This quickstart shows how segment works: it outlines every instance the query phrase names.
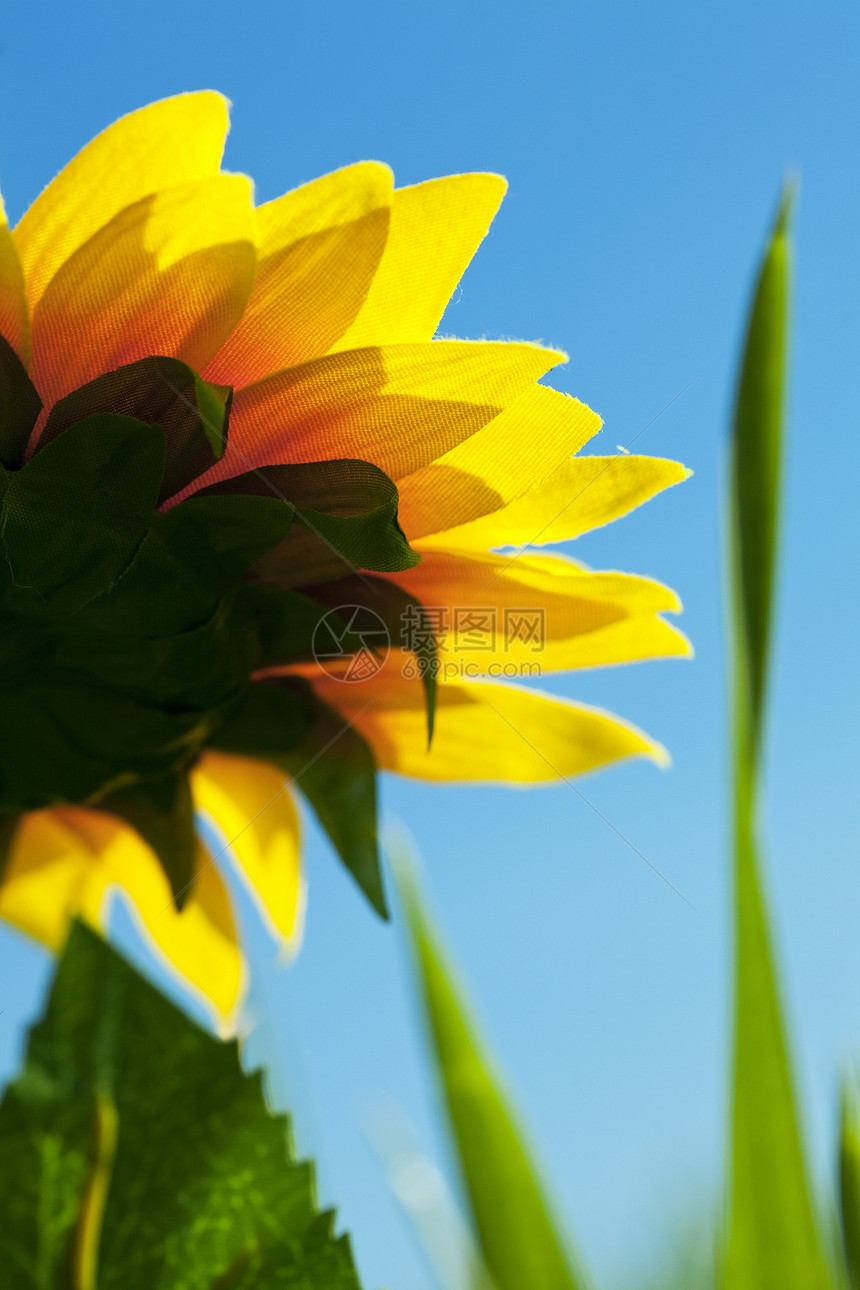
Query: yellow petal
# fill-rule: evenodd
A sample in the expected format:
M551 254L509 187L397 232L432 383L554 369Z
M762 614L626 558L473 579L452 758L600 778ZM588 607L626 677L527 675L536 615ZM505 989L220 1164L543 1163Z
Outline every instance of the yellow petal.
M390 580L409 591L430 613L437 639L443 677L488 675L497 677L538 676L545 671L609 665L640 659L690 654L689 643L682 633L655 615L681 610L676 594L659 582L616 572L595 572L558 557L522 556L518 559L486 553L463 554L422 548L423 562L414 569L390 576ZM409 647L408 624L400 644Z
M255 210L258 260L254 289L240 323L204 373L209 380L241 387L282 369L326 353L351 324L364 301L385 246L388 229L392 182L390 169L377 163L361 163L326 176Z
M123 209L160 190L218 174L228 122L226 99L210 91L183 95L157 102L118 120L89 143L42 192L18 224L14 234L23 262L31 309L36 305L53 275L79 247Z
M394 194L390 230L385 251L365 303L352 325L334 348L341 350L431 339L455 288L488 229L506 189L506 181L494 174L466 174L442 178L398 190Z
M662 765L668 760L664 749L634 727L605 712L513 686L476 681L440 682L437 688L436 720L432 746L428 751L423 688L415 679L405 678L389 665L370 680L348 685L326 676L314 680L314 688L369 741L381 768L412 777L441 781L510 782L550 782L590 771L611 762L633 756L646 756Z
M198 852L195 884L181 913L175 910L168 882L152 851L128 825L108 813L75 807L40 810L23 817L14 838L0 889L0 915L46 945L58 950L63 943L69 919L77 914L102 932L107 925L110 893L117 892L125 898L159 957L224 1019L232 1015L243 985L243 967L227 891L202 845Z
M66 262L52 280L33 315L34 380L46 406L101 373L151 354L178 357L200 372L239 320L253 285L255 254L249 180L239 176L223 176L165 190L121 211Z
M453 528L495 511L539 485L568 460L601 428L600 418L581 402L540 384L524 394L484 429L399 482L399 517L411 539Z
M540 545L567 540L617 519L664 489L688 478L691 472L679 463L665 459L628 455L614 457L584 457L574 459L557 469L545 482L501 509L470 522L427 537L428 544L469 550L512 545Z
M235 475L261 465L355 457L372 462L395 479L410 473L479 430L550 368L565 359L563 354L527 344L456 341L440 341L339 353L297 366L238 391L233 401L228 444L224 457L201 483Z
M30 338L29 315L24 284L23 272L17 248L6 221L5 208L0 197L0 333L12 347L26 367L30 364Z
M268 763L246 758L206 752L191 776L195 808L209 817L223 837L224 846L229 846L250 893L272 933L284 944L295 948L300 937L304 902L304 893L300 865L300 832L297 812L283 775Z

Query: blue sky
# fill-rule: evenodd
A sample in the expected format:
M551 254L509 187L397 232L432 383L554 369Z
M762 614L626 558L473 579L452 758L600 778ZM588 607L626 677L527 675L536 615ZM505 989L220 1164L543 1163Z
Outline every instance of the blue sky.
M446 334L541 339L571 354L552 382L586 401L605 417L599 451L627 443L675 399L637 440L636 450L683 459L695 477L616 525L579 539L574 554L593 566L653 575L679 589L697 658L553 677L555 691L612 709L646 728L673 752L671 772L636 763L581 782L582 793L693 903L687 906L567 787L525 792L385 782L385 816L405 822L421 852L432 902L585 1258L606 1285L621 1283L635 1265L657 1260L675 1217L708 1202L719 1177L725 1101L728 956L721 485L733 370L752 273L787 165L800 171L791 404L765 829L774 906L810 1135L822 1177L830 1176L837 1070L860 1052L858 798L858 307L860 17L855 6L512 3L205 3L67 6L51 1L7 13L0 45L0 184L12 219L84 141L124 111L183 89L218 87L235 103L226 165L254 176L261 201L358 158L387 160L401 184L468 169L500 170L511 181L504 207L442 323ZM296 1109L298 1143L319 1157L323 1198L338 1205L368 1287L428 1290L432 1283L366 1141L374 1106L402 1106L428 1150L447 1169L400 930L377 923L311 829L307 936L298 964L281 973L261 937L255 945L270 1024L257 1047L275 1061L277 1087ZM41 953L3 932L0 1056L8 1073L46 973Z

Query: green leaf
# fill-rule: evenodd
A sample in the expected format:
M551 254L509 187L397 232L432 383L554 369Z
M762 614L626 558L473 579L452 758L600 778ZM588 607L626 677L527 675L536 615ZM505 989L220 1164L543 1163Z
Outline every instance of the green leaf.
M732 436L732 557L734 628L736 981L730 1219L724 1271L725 1290L817 1290L830 1284L807 1178L757 851L755 821L758 763L766 679L779 493L787 322L790 194L785 194L764 256L754 294L741 367Z
M267 760L278 763L306 738L312 720L311 710L305 694L292 687L273 681L259 681L248 685L210 738L210 745L224 752Z
M3 505L2 532L7 573L15 590L34 607L49 606L53 612L73 612L112 586L131 562L147 531L158 492L164 457L164 439L161 430L127 417L105 415L86 419L32 458L22 469L10 475Z
M116 413L162 427L166 443L166 458L158 502L169 498L208 470L220 459L226 445L232 388L208 383L178 359L151 355L100 376L61 399L52 408L39 441L39 451L74 424L96 414Z
M222 598L209 618L189 629L161 637L99 630L75 618L64 635L59 627L57 653L62 662L87 674L109 687L123 690L140 701L170 708L201 709L218 707L232 698L246 681L250 672L262 664L261 648L257 636L258 629L251 616L255 601L248 602L242 587Z
M399 496L394 482L376 466L361 460L346 459L263 467L211 486L200 494L247 494L279 498L293 507L300 528L294 528L281 545L262 558L254 569L257 577L284 587L300 586L342 577L356 568L393 572L411 568L420 562L420 556L411 549L397 519Z
M214 612L221 597L239 586L248 567L264 552L281 541L291 526L291 511L275 498L193 495L163 514L156 513L144 541L121 581L107 594L87 608L87 621L103 629L158 636L190 630L206 621Z
M31 810L55 803L86 803L135 778L157 778L184 763L201 748L219 714L192 710L171 710L143 703L74 671L53 668L2 689L4 739L0 740L0 809Z
M753 759L757 756L762 720L772 608L779 503L787 356L791 190L786 187L758 275L746 331L735 401L731 446L732 577L736 674L744 692L740 696L743 728Z
M31 1032L26 1065L0 1104L0 1151L4 1164L0 1180L0 1264L14 1290L239 1290L359 1290L347 1240L332 1236L332 1215L318 1212L311 1166L294 1161L287 1122L267 1111L259 1075L243 1075L236 1043L221 1043L202 1032L84 926L76 925L71 932L43 1021Z
M860 1290L860 1120L856 1087L845 1079L842 1089L840 1124L839 1159L840 1208L843 1243L851 1290Z
M11 345L0 334L0 464L7 469L14 470L20 467L26 448L42 407L41 400L24 367Z
M305 680L295 677L253 683L230 719L211 736L211 746L229 752L264 758L282 769L308 800L341 859L377 913L388 919L378 848L377 827L376 769L371 749L354 728L316 695Z
M483 1259L498 1290L575 1290L585 1284L561 1236L534 1163L508 1099L470 1017L454 975L423 906L413 875L405 865L398 865L398 883L418 979L437 1077L446 1107L455 1152Z
M369 612L369 622L375 617L382 621L392 646L407 648L414 654L416 661L416 677L424 687L427 715L428 749L432 742L437 691L438 647L430 616L419 601L393 581L364 575L349 577L305 589L308 595L335 609L353 609L357 606Z
M155 781L143 781L115 790L98 802L98 809L118 815L133 827L154 851L169 881L176 908L181 911L192 885L196 847L193 804L187 771L184 766Z
M361 648L361 639L348 631L346 623L311 596L263 584L246 583L239 588L238 593L245 615L255 624L259 654L253 669L270 667L292 661L312 659L317 630L323 617L338 623L342 630L339 637L346 651Z

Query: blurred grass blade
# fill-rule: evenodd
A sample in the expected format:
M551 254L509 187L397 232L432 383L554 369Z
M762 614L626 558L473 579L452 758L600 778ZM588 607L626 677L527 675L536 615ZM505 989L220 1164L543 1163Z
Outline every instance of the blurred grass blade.
M430 1041L466 1195L473 1218L480 1251L497 1290L582 1290L586 1281L574 1267L550 1209L534 1165L506 1097L467 1012L456 981L423 908L414 877L403 862L397 866L399 886L422 995Z
M856 1089L845 1080L842 1091L839 1155L840 1206L843 1243L851 1290L860 1290L860 1116Z
M725 1290L817 1290L830 1284L808 1186L756 848L755 821L759 753L767 673L779 497L789 286L789 221L791 194L785 191L760 270L748 324L734 416L731 478L734 657L736 980L731 1196L724 1278Z

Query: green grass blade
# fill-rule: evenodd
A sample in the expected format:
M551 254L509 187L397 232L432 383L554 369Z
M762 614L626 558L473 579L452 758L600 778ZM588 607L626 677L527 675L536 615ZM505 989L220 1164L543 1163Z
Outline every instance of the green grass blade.
M860 1115L856 1090L845 1081L842 1093L839 1154L840 1209L843 1243L851 1290L860 1290Z
M761 266L749 319L734 418L732 450L732 554L734 631L736 985L731 1187L728 1239L724 1264L725 1290L818 1290L830 1283L808 1185L755 840L755 815L759 753L766 683L778 513L789 286L789 218L791 198L785 193Z
M533 1162L510 1105L465 1006L460 990L422 905L414 879L400 867L399 884L423 1001L431 1046L466 1195L473 1219L480 1251L497 1290L581 1290L585 1283L566 1249Z
M732 541L736 685L744 688L736 694L737 706L743 709L736 734L747 739L755 760L758 748L765 690L776 553L786 375L790 261L789 224L792 192L786 188L761 266L749 316L735 402L732 439L731 474Z

